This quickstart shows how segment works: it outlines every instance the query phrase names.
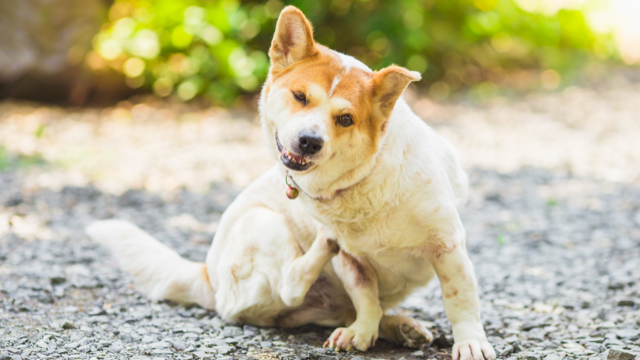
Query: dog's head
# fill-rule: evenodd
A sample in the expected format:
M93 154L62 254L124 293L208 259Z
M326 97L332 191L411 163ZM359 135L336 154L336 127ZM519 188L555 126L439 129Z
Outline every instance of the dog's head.
M291 5L281 11L269 53L271 68L260 99L260 109L265 135L273 153L304 190L314 196L323 196L328 187L338 182L344 185L361 177L357 170L361 165L373 162L381 141L387 129L387 122L396 102L410 82L421 79L419 73L393 65L379 71L374 72L358 60L327 48L314 41L311 25L301 11Z

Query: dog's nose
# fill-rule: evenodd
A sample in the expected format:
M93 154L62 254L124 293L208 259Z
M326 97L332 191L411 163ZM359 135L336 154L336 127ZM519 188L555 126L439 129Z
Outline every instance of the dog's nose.
M311 155L315 154L321 150L324 142L320 136L311 131L307 130L303 130L299 135L299 143L298 145L299 149L303 155Z

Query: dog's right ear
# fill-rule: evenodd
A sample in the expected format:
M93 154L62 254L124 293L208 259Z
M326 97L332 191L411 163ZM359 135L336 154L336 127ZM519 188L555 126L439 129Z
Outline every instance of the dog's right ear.
M269 53L272 65L271 72L277 72L289 66L298 61L314 55L317 51L313 37L313 32L311 24L302 12L294 6L287 6L282 11L278 19L274 36Z

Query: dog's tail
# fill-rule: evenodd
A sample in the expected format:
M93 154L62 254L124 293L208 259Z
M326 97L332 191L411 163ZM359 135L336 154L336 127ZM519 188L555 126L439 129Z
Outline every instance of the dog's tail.
M93 223L86 228L86 232L91 238L111 251L118 260L124 270L134 276L140 290L153 300L160 300L164 299L186 304L196 303L204 308L215 310L215 292L209 280L206 265L186 260L174 251L167 247L136 226L128 222L120 220L105 220Z

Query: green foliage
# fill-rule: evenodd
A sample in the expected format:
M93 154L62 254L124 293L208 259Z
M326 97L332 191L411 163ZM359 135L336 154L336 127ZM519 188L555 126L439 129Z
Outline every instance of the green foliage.
M0 171L4 171L8 169L9 168L11 164L8 151L5 147L0 145Z
M576 10L561 10L553 15L527 12L510 0L292 0L312 21L318 42L356 57L375 69L395 63L423 73L423 84L432 84L432 96L443 98L451 91L466 88L484 93L494 91L497 84L526 90L540 85L539 70L552 69L541 84L549 89L559 85L559 73L585 62L596 50L611 48L608 36L596 36L589 28L582 13ZM94 48L109 65L127 76L127 83L133 87L147 86L163 97L175 92L179 98L186 101L199 94L205 94L215 101L229 104L241 92L256 91L268 72L267 52L279 12L285 4L278 0L268 2L220 0L116 0L109 13L109 21L94 40Z
M0 172L17 169L26 169L31 167L45 165L46 161L38 154L30 155L17 154L13 154L4 146L0 144Z

